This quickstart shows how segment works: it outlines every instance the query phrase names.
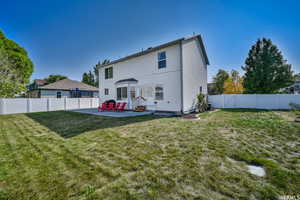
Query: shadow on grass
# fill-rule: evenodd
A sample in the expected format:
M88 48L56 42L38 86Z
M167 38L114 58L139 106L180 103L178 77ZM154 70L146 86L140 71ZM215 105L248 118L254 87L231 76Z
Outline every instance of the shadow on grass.
M159 118L160 117L149 115L145 116L129 117L119 118L107 117L96 115L86 114L73 112L63 111L55 111L51 112L29 113L25 115L42 125L48 128L64 138L70 138L76 136L85 132L90 131L101 129L117 127L122 126L129 124L142 122L152 120Z
M260 112L270 112L271 110L264 109L260 109L244 108L224 108L220 109L221 111L228 112L257 112L255 113Z

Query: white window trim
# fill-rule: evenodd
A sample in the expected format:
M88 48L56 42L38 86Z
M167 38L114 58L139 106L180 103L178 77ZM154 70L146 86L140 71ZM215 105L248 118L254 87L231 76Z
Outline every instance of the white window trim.
M157 63L158 67L157 65L158 69L159 69L163 69L167 68L167 55L166 51L161 51L157 53ZM161 61L165 61L166 64L165 67L161 67L161 68L159 66L159 62ZM160 56L159 55L164 52L165 54L165 58L164 59L160 59Z
M163 101L164 99L164 95L165 97L164 93L164 89L163 85L156 85L154 89L154 97L156 101ZM159 92L162 93L162 99L157 99L156 94L157 93L156 88L159 87L163 89Z

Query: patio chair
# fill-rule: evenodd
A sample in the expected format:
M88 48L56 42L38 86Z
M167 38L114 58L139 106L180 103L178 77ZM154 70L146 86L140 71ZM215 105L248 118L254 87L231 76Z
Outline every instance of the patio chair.
M118 110L119 112L123 112L127 104L126 102L123 102L121 106L120 106Z
M116 105L112 102L109 102L108 105L107 109L108 111L115 110L115 106L113 105Z
M102 103L102 105L98 107L98 112L103 112L101 111L107 110L107 103Z
M118 102L115 107L114 110L115 112L119 110L121 106L122 103Z

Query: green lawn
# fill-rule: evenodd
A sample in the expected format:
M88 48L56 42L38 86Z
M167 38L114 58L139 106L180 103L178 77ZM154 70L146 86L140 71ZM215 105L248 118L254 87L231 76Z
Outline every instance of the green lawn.
M223 110L200 114L201 119L197 121L184 120L180 118L163 118L148 116L129 118L110 118L62 111L56 112L24 114L0 116L0 199L34 199L46 200L87 199L192 199L196 200L209 199L275 199L280 195L288 195L299 194L300 184L300 123L293 122L296 112L244 110ZM266 170L267 176L263 178L250 174L246 167L247 163L262 165Z

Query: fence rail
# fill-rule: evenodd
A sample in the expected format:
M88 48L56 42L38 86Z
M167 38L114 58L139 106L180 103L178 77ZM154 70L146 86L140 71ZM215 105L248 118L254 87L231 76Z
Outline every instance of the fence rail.
M293 103L295 103L300 104L300 95L294 94L228 94L224 95L212 95L208 96L208 101L212 106L214 108L246 108L267 109L291 109L290 105L288 104Z
M99 99L97 98L13 98L9 99L7 98L3 98L5 99L0 99L0 114L12 114L19 113L42 112L51 111L64 110L81 109L86 108L94 108L98 107L99 103Z

